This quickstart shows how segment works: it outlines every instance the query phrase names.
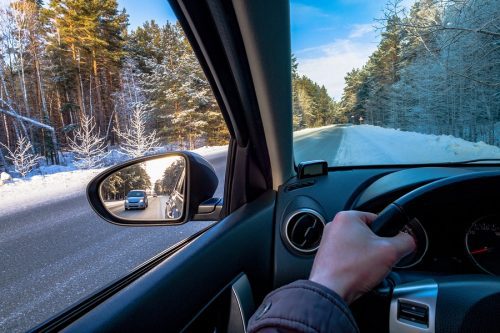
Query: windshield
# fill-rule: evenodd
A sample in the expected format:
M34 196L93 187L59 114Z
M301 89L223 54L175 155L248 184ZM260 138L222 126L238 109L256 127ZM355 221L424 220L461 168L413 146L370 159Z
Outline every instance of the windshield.
M145 193L141 191L132 191L128 193L127 197L144 197L145 195Z
M296 163L311 160L326 160L330 166L460 162L473 159L489 159L500 158L500 1L475 0L449 1L422 0L418 1L319 1L291 0L292 68L294 147Z

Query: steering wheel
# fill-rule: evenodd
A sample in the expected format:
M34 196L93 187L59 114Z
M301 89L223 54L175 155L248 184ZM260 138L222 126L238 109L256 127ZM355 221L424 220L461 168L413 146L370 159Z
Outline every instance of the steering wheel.
M389 321L389 332L396 332L500 332L500 277L477 275L430 276L423 280L399 284L396 278L389 282L385 281L384 287L390 290L385 294L390 298ZM467 198L474 198L488 196L488 200L496 201L496 207L500 207L500 172L476 172L468 174L442 179L423 186L401 197L387 206L379 215L371 226L372 231L379 236L388 237L396 236L418 213L425 203L438 202L449 199L467 202Z

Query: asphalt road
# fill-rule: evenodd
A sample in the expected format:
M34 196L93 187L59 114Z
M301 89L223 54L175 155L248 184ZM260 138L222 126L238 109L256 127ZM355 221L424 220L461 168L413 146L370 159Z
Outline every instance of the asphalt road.
M125 210L124 205L124 200L120 200L115 202L109 202L105 203L106 208L108 208L110 212L117 216L127 219L150 220L161 220L165 219L165 213L166 203L169 196L157 196L159 197L148 196L148 207L144 209Z
M300 161L323 160L327 161L329 165L335 165L336 151L341 142L343 134L343 126L334 126L303 134L294 135L294 149L295 159L298 163Z
M192 222L179 226L157 227L123 227L107 223L96 215L89 205L83 190L51 203L24 205L22 210L6 215L0 214L0 332L22 332L47 319L113 281L123 276L145 261L199 230L209 225L209 222ZM212 163L219 177L219 186L215 196L221 196L223 192L226 153L216 153L205 157Z

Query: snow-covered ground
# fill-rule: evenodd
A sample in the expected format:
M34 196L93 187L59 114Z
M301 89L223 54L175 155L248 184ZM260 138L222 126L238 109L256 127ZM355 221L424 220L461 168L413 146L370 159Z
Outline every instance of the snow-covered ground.
M295 131L293 133L294 138L299 138L305 135L307 135L316 132L320 130L331 128L337 126L335 125L328 125L324 126L311 128L307 128Z
M342 137L339 147L323 150L330 156L312 156L315 158L330 161L330 165L338 165L403 164L418 163L451 162L482 158L500 158L500 148L486 144L482 142L474 143L459 138L443 135L438 136L397 130L368 125L348 126L336 127L333 125L317 128L301 130L294 133L294 139L304 140L317 139L329 131L342 130ZM10 182L0 186L0 214L33 206L33 205L71 196L81 192L89 181L103 169L83 170L76 170L70 163L69 166L46 166L41 168L42 175L35 175L24 180L17 178ZM205 156L221 153L227 151L227 146L200 147L193 151ZM116 151L110 158L117 163L125 158ZM328 142L319 139L316 145L328 146Z
M409 132L369 125L344 126L342 140L334 161L334 165L396 164L429 163L455 162L473 159L490 158L500 158L500 148L481 142L474 143L448 135L433 135Z
M223 146L206 146L198 148L192 151L197 153L203 156L214 154L218 153L227 152L228 148L227 144Z
M6 214L51 201L55 201L81 194L81 192L92 178L106 168L102 168L87 170L77 170L70 162L67 166L42 166L40 169L41 175L34 175L25 179L15 178L11 181L0 186L0 214ZM192 151L204 156L208 156L226 151L228 146L215 146L211 147L202 147ZM116 154L114 158L120 161L124 161L124 158Z

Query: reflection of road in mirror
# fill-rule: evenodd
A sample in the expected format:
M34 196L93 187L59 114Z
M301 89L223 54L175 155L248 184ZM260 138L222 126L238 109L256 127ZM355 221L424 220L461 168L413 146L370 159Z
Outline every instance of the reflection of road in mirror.
M183 156L177 155L153 157L149 160L136 162L118 169L108 176L100 185L100 194L106 209L112 214L120 218L139 221L163 221L177 219L168 216L166 209L173 204L167 201L170 197L179 199L174 202L180 211L183 211L184 176L185 161Z
M104 203L106 208L113 214L121 218L139 220L165 220L165 211L166 203L168 199L168 195L159 195L156 197L148 196L148 207L144 209L133 209L125 210L124 200L112 201L108 201Z

